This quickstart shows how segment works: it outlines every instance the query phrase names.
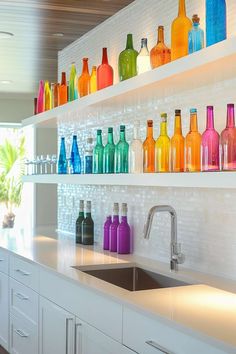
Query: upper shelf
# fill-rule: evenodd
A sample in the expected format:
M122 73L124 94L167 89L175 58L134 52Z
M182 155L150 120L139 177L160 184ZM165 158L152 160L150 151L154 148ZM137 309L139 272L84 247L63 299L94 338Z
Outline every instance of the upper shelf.
M233 72L236 72L236 36L233 37L180 59L125 81L116 84L112 86L82 98L45 112L28 118L22 121L23 126L47 127L56 128L58 123L68 120L67 113L80 112L92 113L109 106L113 111L119 105L139 103L147 98L156 97L159 99L185 91L194 87L195 88L231 78ZM75 120L83 119L83 115L75 115L69 119Z

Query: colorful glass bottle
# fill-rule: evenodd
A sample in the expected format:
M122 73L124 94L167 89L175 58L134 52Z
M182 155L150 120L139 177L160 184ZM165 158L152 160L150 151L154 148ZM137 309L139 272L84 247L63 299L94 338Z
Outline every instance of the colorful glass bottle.
M110 224L110 229L109 246L109 250L112 252L117 252L117 231L119 224L119 205L118 203L114 203L113 210L113 218L111 226Z
M150 53L150 58L152 70L171 61L171 50L165 45L164 40L164 26L159 26L158 29L158 38L157 43L152 49Z
M133 47L133 39L132 34L128 34L127 36L126 49L120 53L119 58L118 65L120 82L125 80L133 77L137 75L137 59L138 53Z
M117 234L117 250L118 254L129 254L131 249L131 242L130 227L127 220L127 211L128 211L126 203L122 203L121 216L121 222L118 227Z
M161 116L160 131L160 135L156 141L155 148L155 160L156 158L155 165L155 171L158 172L169 172L170 170L170 139L168 135L167 134L167 114L162 112Z
M57 83L52 83L51 86L51 94L52 104L52 108L54 108L58 106L59 92L59 84Z
M61 137L60 149L58 161L58 174L67 174L67 164L66 153L65 142L65 138L63 137Z
M61 83L59 87L59 105L62 105L68 102L67 87L66 77L66 73L64 72L62 72L61 77Z
M110 231L110 227L112 223L112 219L110 215L109 216L108 215L104 224L103 231L104 229L103 240L103 249L105 250L109 250L109 245Z
M197 172L201 170L201 135L198 131L197 113L197 109L193 108L190 111L190 130L185 139L185 167L187 172Z
M75 63L72 63L71 66L70 76L69 85L69 101L72 101L76 99L78 94L77 92L77 88L76 81L77 81L76 76L76 70Z
M207 112L206 129L202 135L201 145L202 157L202 171L218 171L220 167L219 154L219 138L220 138L218 133L214 128L214 110L213 106L208 106L207 108Z
M94 224L91 213L91 201L87 201L86 206L86 216L82 223L82 244L85 245L93 245L94 243Z
M227 107L227 117L226 128L222 131L220 139L221 143L222 163L222 169L225 170L236 170L236 134L235 121L234 104L228 104Z
M126 140L125 133L125 127L126 126L122 125L120 127L120 139L116 146L115 147L115 159L116 169L116 173L128 173L129 171L129 149L129 145Z
M182 133L181 110L175 110L175 121L174 134L172 138L171 139L171 171L174 172L184 172L184 138L182 134Z
M146 173L151 173L155 172L155 141L153 137L153 122L152 120L148 120L147 123L147 132L145 141L143 143L143 172Z
M192 23L190 19L186 16L186 13L185 0L179 0L179 8L178 17L172 22L171 31L171 59L172 61L187 55L188 53L188 34L192 27Z
M49 82L47 81L45 81L44 88L44 110L46 111L51 109L52 107L52 103L51 90L49 84Z
M92 93L96 92L97 90L97 70L96 66L93 66L92 69L91 75L90 77L89 92Z
M37 114L40 114L38 113L44 112L44 84L43 80L40 80L38 93L37 102Z
M109 65L108 61L107 48L103 48L102 60L102 64L97 68L97 89L100 90L109 86L113 85L113 68Z
M188 48L189 54L201 50L204 46L204 31L199 27L200 19L196 13L192 18L193 25L191 30L189 31L188 38Z
M89 94L90 77L88 65L88 58L83 58L83 63L82 74L79 76L78 81L78 92L80 97L83 97Z
M149 51L147 45L147 38L142 38L141 41L141 48L139 53L137 57L137 70L138 74L140 74L148 71L151 70L150 60L150 56Z
M87 174L92 174L93 166L93 139L92 137L88 137L85 151L84 162L84 173Z
M113 138L113 129L114 128L110 127L108 129L108 140L106 146L105 144L104 153L104 173L114 173L115 171L115 146Z
M98 129L97 132L97 137L96 144L93 151L93 173L96 174L102 174L103 172L103 165L104 147L102 141L102 130Z
M81 160L78 147L77 140L77 136L75 135L73 135L73 139L71 153L71 161L70 159L71 167L71 173L74 174L81 174Z
M142 142L140 138L140 123L141 122L137 121L134 124L134 134L132 143L130 145L130 150L129 148L130 154L129 164L130 168L130 173L142 173L143 171L143 146Z
M82 242L82 224L84 220L84 200L80 200L79 209L79 215L76 221L76 242L77 244L81 244Z
M226 39L227 35L227 20L226 5L226 1L224 0L206 0L206 45L209 46Z

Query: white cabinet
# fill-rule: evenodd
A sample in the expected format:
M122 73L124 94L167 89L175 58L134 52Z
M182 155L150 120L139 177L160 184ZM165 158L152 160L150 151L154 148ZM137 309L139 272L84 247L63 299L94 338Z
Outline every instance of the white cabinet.
M38 335L37 326L32 325L32 322L22 318L11 315L10 318L10 354L38 354Z
M9 296L8 294L9 290L9 280L8 276L0 272L0 345L7 350L9 349Z

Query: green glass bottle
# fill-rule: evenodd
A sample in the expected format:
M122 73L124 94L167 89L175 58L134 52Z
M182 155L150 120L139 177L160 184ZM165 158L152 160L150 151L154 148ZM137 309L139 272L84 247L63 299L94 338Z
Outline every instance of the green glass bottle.
M105 144L104 153L104 173L114 173L115 171L115 146L113 138L113 129L114 128L110 127L108 129L108 140L106 146Z
M72 63L71 66L70 76L69 85L69 101L72 101L78 98L77 92L76 77L76 70L75 63Z
M117 173L128 173L129 169L128 165L129 157L129 145L126 140L125 135L125 127L126 126L122 125L120 127L120 139L116 146L115 151L116 172Z
M86 216L83 222L82 223L82 244L85 245L93 245L94 243L94 223L91 214L91 201L87 201L86 206Z
M98 129L97 132L97 137L96 144L93 151L93 173L96 174L102 174L103 172L103 159L104 147L102 141L102 130Z
M80 200L79 211L79 215L76 221L76 242L77 244L81 244L82 242L82 223L84 220L84 201L82 200Z
M133 47L133 39L132 34L128 34L127 36L126 49L120 53L119 58L118 68L119 70L119 75L120 81L123 81L137 75L137 59L138 53Z

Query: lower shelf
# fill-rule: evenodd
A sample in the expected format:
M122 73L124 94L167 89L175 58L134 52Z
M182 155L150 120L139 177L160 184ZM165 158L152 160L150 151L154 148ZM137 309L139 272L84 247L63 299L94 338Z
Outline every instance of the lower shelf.
M172 187L201 188L236 188L236 172L200 172L198 173L163 173L141 174L115 174L85 175L86 174L78 175L32 175L23 177L23 182L41 183L48 184L67 184L90 185L109 185L132 186L141 186Z

